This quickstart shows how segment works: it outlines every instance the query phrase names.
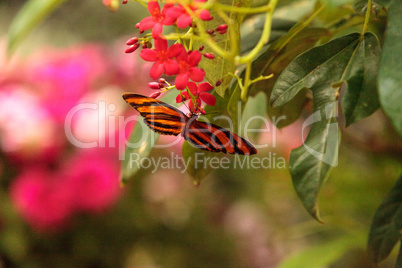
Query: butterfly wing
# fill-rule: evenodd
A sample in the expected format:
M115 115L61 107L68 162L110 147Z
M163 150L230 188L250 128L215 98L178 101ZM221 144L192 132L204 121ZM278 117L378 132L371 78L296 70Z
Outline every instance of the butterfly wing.
M131 93L123 93L123 99L139 112L144 118L144 122L154 131L166 135L174 135L176 136L182 132L186 125L189 119L186 115L179 110L174 107L153 98L147 97L142 95Z
M191 118L184 132L184 138L188 141L194 146L200 149L215 152L220 152L232 154L251 155L256 154L257 151L250 142L230 131L224 128L206 122L196 121L195 118Z

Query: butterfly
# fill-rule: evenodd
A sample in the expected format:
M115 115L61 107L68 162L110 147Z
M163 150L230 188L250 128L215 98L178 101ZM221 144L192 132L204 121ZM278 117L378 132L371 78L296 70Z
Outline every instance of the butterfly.
M156 99L133 93L124 93L122 98L140 113L144 117L144 121L147 126L154 131L166 135L172 135L176 136L180 134L190 143L197 148L213 152L221 152L231 154L252 155L257 153L257 151L250 142L230 131L226 129L213 124L196 120L198 116L192 113L190 117L174 107Z

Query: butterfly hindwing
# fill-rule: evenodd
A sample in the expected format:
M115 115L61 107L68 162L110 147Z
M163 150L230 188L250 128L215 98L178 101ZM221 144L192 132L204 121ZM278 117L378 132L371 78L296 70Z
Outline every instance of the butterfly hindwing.
M194 120L194 118L191 118L184 132L184 138L188 141L194 146L200 149L215 152L220 152L232 154L252 155L257 153L257 150L246 140L232 132L226 129L213 124L208 123Z
M186 115L176 108L158 100L141 95L132 93L123 93L123 99L138 111L144 118L144 122L154 131L166 135L174 135L176 136L181 133L186 125L188 118Z

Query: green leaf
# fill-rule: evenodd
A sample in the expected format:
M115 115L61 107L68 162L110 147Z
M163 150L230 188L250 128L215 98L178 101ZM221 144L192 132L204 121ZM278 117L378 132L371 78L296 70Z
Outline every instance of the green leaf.
M399 251L396 262L395 261L395 265L394 268L397 268L402 267L402 246L401 244Z
M128 146L125 151L124 158L122 162L121 176L120 181L123 186L139 171L140 167L141 166L136 163L140 163L143 158L148 156L156 143L158 139L159 135L151 130L143 121L141 116L138 114L137 121L130 135ZM166 94L159 99L170 104L174 106L178 106L175 102L176 92L171 91Z
M372 260L377 263L383 261L389 255L396 243L400 242L402 238L402 173L394 186L376 211L372 221L368 241L368 253Z
M257 44L260 39L262 33L266 15L264 14L258 14L260 15L253 16L244 21L241 25L240 31L241 35L241 47L240 51L242 55L252 50ZM287 33L296 23L293 21L276 18L273 18L269 43L271 43Z
M375 17L375 15L381 12L382 7L388 7L390 3L391 0L375 0L377 1L372 1L372 11L370 15ZM368 1L366 0L357 0L353 5L354 10L359 14L364 15L365 15L367 9L368 3Z
M394 2L398 2L395 0L378 0L374 1L374 2L385 7L389 8L389 6Z
M201 150L196 148L186 141L182 145L182 153L183 161L186 167L186 171L192 178L193 182L196 186L200 185L202 179L212 172L211 168L209 164L204 165L206 158L218 157L217 153L206 151Z
M280 75L273 89L270 100L273 107L279 107L291 101L298 92L305 88L310 88L312 91L314 87L319 87L333 84L340 81L344 70L346 69L349 60L358 44L360 35L355 33L332 40L328 43L318 47L313 48L300 55L293 60ZM333 89L333 95L335 95L335 90Z
M9 29L8 34L8 52L10 53L14 51L17 47L32 30L36 27L52 12L66 0L28 0L25 4L14 19Z
M277 79L286 66L298 55L314 46L318 42L321 37L328 35L328 31L320 28L309 28L305 29L306 25L299 23L294 27L285 35L273 43L253 62L251 78L254 79L262 75L266 76L272 74L274 74L273 78L255 83L250 86L250 92L252 95L262 90L269 97ZM300 92L299 96L286 105L274 109L269 105L267 107L269 116L272 122L274 122L279 129L294 122L299 116L306 101L306 91ZM279 117L283 118L284 115L285 119L278 120Z
M251 137L255 139L258 139L258 134L263 126L265 121L267 123L266 115L267 105L267 98L264 92L259 92L256 96L248 98L247 102L245 105L244 110L242 114L241 127L239 134L245 137L245 134L247 134L247 138Z
M401 104L402 96L402 62L399 56L402 55L402 45L401 47L402 33L401 31L402 27L402 1L395 1L389 6L388 13L388 22L385 35L385 40L382 53L378 78L379 94L381 105L384 111L388 116L398 132L402 136L402 102Z
M289 162L289 168L294 186L306 209L316 220L321 222L317 204L317 197L321 187L326 180L332 167L337 166L338 152L340 141L340 134L336 120L337 112L336 101L332 99L315 112L303 125L303 130L311 124L311 129L303 145L291 151ZM315 105L322 100L318 98ZM325 94L323 91L316 94Z
M229 114L233 121L233 128L237 133L239 126L238 121L243 111L244 107L242 104L240 97L241 95L241 90L237 81L235 81L232 85L233 90L230 91L232 91L231 96L228 103L227 110ZM241 103L240 105L238 104Z
M359 43L360 34L351 34L334 40L324 45L311 49L297 57L289 64L279 77L272 92L271 101L274 107L286 104L294 98L302 89L307 88L311 89L313 94L314 113L303 123L303 130L311 125L310 131L304 144L290 153L289 166L294 186L306 209L316 220L320 221L317 205L317 198L319 191L329 174L332 167L337 165L337 160L340 137L338 126L336 121L337 113L337 86L346 72L350 67L350 61Z
M219 96L224 97L226 90L232 79L227 73L234 73L236 68L234 60L230 60L219 57L215 57L213 60L203 57L198 66L206 71L206 80L214 86L216 91ZM238 30L233 34L228 30L226 34L222 35L217 33L212 39L216 42L218 46L227 51L233 50L238 55L240 48L240 36ZM211 11L211 15L215 18L212 20L204 23L206 29L214 29L222 24L228 24L219 15L216 11ZM232 20L234 29L239 29L241 23L245 15L238 13L227 13L226 15ZM233 1L223 0L219 4L223 4L241 7L247 7L251 5L251 0L237 0ZM194 41L194 48L197 49L204 44L205 46L204 52L215 53L205 43L198 41ZM234 39L235 47L232 47L231 39ZM218 81L222 82L219 86L215 86Z
M348 235L340 238L336 240L328 242L323 244L321 243L318 245L305 249L286 258L279 264L278 268L291 268L296 267L301 268L328 267L334 262L347 252L352 249L357 248L361 245L361 241L360 237L352 236Z
M366 33L362 42L361 41L350 61L349 68L346 72L344 79L346 81L347 89L343 98L342 104L345 115L346 126L358 121L368 116L379 108L379 102L376 82L379 62L380 50L378 39L371 33Z

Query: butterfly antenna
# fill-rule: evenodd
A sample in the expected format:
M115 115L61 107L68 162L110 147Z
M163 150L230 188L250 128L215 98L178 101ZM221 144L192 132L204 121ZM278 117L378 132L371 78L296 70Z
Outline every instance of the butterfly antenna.
M187 109L191 112L189 106L184 102L186 101L182 99L183 106L184 105L185 105Z

